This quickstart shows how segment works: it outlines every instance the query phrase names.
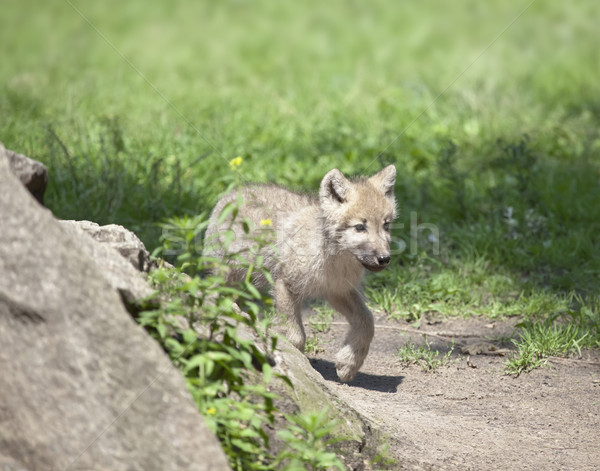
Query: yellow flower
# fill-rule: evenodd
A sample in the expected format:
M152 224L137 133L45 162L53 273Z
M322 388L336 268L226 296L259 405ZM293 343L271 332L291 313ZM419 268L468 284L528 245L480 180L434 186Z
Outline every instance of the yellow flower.
M260 225L263 226L272 226L272 220L269 218L268 218L260 221Z
M238 156L230 161L229 164L231 170L234 170L242 164L243 160L241 156Z
M216 413L217 412L215 407L209 407L206 411L207 414L211 415L215 415Z

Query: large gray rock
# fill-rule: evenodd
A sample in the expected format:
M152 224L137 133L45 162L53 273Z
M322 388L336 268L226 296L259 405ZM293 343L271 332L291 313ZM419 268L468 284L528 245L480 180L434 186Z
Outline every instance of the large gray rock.
M182 378L159 347L130 317L116 292L103 277L95 264L53 218L50 212L39 206L9 170L7 158L0 158L0 372L0 464L3 469L36 471L57 470L225 470L229 468L218 442L205 426L193 403Z
M41 163L16 152L6 149L0 141L0 159L8 159L12 173L18 177L21 182L40 203L43 204L43 197L48 181L48 173L46 167Z

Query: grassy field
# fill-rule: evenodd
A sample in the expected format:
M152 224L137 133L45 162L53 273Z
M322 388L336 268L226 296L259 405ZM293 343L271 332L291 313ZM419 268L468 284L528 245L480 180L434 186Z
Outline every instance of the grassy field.
M395 229L396 251L392 268L369 278L367 293L373 303L393 316L415 320L428 310L450 315L521 315L534 319L565 317L589 333L585 345L599 345L600 225L600 65L598 57L600 5L594 0L576 2L542 1L307 2L231 1L211 2L73 1L7 0L0 16L0 47L3 59L0 69L0 140L9 148L45 162L51 171L46 203L58 217L122 224L138 233L151 249L159 244L160 228L155 224L167 217L198 214L209 209L235 177L227 163L241 155L240 174L245 181L272 181L298 189L315 191L322 176L334 166L349 174L371 174L390 162L398 167L397 196L401 213Z

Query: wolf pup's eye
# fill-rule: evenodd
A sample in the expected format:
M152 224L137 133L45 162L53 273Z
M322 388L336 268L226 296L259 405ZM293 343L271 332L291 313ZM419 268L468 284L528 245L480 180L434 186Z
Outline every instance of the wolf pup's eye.
M391 231L390 230L390 224L389 222L385 222L383 225L383 229L387 232Z
M365 232L366 230L366 226L363 224L358 224L354 226L354 227L357 232Z

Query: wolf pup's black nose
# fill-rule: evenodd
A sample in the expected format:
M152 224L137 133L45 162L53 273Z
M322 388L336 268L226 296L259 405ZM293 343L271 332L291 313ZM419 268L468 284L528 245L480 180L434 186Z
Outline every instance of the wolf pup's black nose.
M378 255L377 260L380 266L384 266L388 264L390 261L390 256L389 256L385 255L387 256L379 256Z

